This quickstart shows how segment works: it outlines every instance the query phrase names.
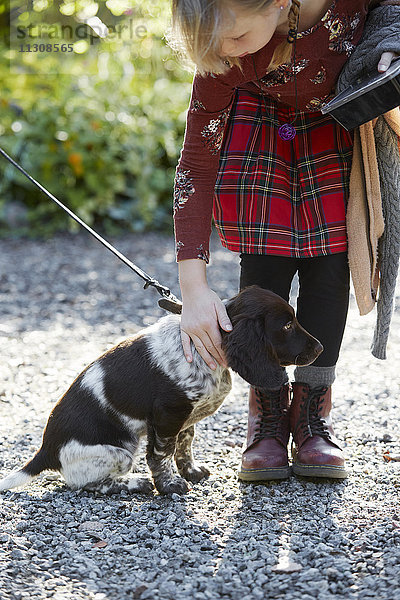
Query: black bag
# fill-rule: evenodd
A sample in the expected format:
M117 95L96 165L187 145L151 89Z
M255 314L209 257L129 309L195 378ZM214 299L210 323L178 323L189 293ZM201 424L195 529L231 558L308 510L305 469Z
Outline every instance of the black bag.
M385 73L379 73L375 72L362 79L357 81L352 85L333 98L330 102L323 106L321 110L322 114L329 114L348 130L353 129L358 126L371 120L376 117L385 113L400 105L400 57L392 61L391 65Z

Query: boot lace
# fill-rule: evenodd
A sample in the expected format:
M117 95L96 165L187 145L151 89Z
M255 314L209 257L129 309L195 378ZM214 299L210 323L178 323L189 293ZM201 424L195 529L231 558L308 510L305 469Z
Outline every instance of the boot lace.
M299 427L301 428L303 435L313 436L318 435L330 440L330 436L327 425L321 416L321 414L323 407L324 396L328 388L326 386L322 386L310 390L308 395L303 400L300 409Z
M267 438L280 438L280 425L282 417L287 413L287 409L281 406L281 390L268 391L256 389L256 401L259 413L257 423L255 427L255 431L254 442Z

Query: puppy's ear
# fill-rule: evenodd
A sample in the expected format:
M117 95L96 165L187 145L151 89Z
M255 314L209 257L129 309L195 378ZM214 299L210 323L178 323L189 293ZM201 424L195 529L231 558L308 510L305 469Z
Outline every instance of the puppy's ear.
M272 389L280 387L283 383L285 370L280 365L272 345L269 341L263 325L258 319L240 318L234 324L232 332L223 336L223 347L229 366L245 380L253 386Z

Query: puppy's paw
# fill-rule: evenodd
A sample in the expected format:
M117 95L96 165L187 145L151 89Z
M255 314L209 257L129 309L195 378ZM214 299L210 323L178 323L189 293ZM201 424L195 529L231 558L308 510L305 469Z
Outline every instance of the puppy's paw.
M152 481L148 478L139 476L131 476L126 482L126 490L133 493L138 493L149 494L154 491L154 486Z
M172 478L166 479L158 479L155 483L156 487L160 494L167 495L171 495L175 493L181 495L187 493L190 489L188 484L186 480L181 477L177 476Z
M181 469L180 470L180 474L187 480L193 483L197 483L206 477L210 476L210 471L204 466L199 465L195 464L190 464Z
M117 494L121 492L123 488L121 483L119 480L118 482L111 478L107 478L101 481L89 483L85 485L82 489L86 491L92 492L100 494L109 495Z
M149 494L154 490L154 486L151 480L142 476L132 476L128 478L115 480L110 478L108 478L100 482L88 484L83 488L87 491L96 492L102 494L109 495L120 494L121 492Z

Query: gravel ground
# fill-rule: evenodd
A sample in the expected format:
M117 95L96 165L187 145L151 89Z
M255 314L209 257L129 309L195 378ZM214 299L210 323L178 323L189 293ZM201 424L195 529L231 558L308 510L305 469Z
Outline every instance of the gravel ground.
M334 395L336 432L343 442L351 475L345 482L310 481L293 478L280 483L249 485L239 483L236 474L246 430L246 385L236 376L233 390L219 412L198 425L197 457L213 471L209 479L194 486L186 496L103 496L67 491L59 477L48 472L25 489L0 495L0 599L111 600L145 599L252 600L275 598L298 600L341 598L391 600L400 599L400 559L399 462L384 460L384 452L395 458L400 454L399 438L400 288L386 361L375 360L369 352L375 314L360 318L352 302ZM60 236L47 241L0 240L1 381L0 386L0 476L20 465L37 449L50 408L84 366L109 347L161 316L155 290L143 291L141 280L85 233L75 236ZM114 241L118 248L178 294L177 275L171 238L155 235L127 236ZM224 298L236 293L239 260L214 241L213 262L208 272L211 285Z

